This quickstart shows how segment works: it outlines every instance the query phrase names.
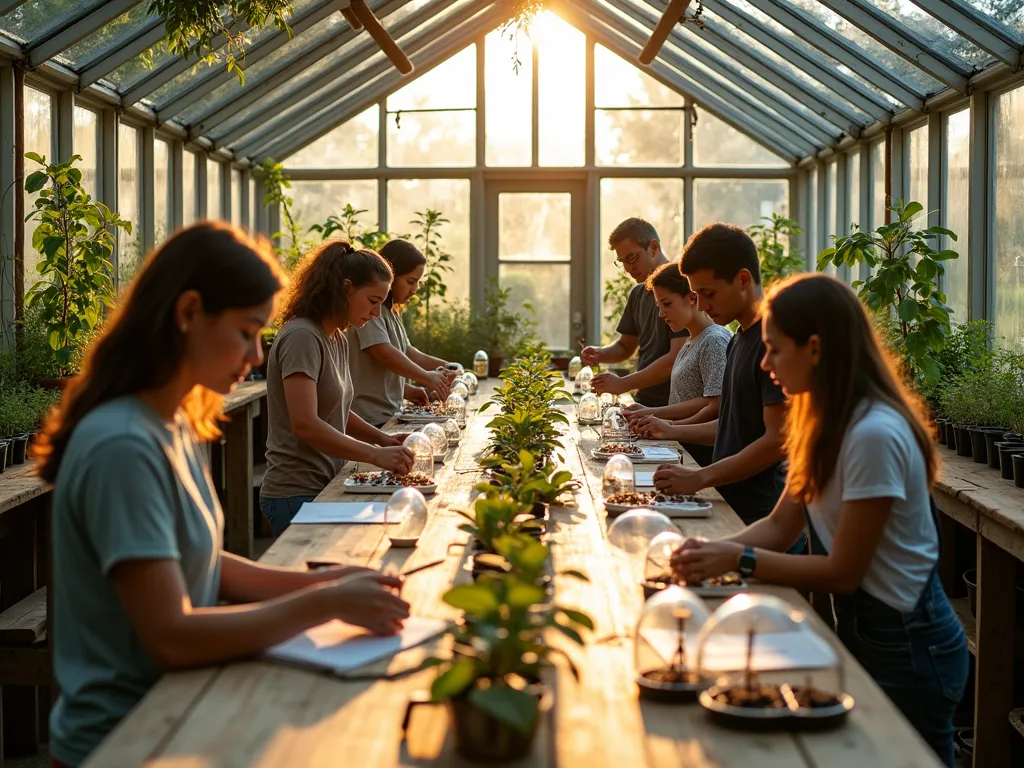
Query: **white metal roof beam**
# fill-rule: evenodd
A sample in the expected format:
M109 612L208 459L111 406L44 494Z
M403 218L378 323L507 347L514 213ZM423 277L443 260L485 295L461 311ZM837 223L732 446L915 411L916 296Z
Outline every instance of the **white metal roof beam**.
M111 50L88 64L80 71L78 89L83 90L111 73L130 60L156 45L166 37L165 25L161 19L157 19L138 32L138 34L124 44Z
M912 110L921 111L924 106L925 93L912 82L896 74L857 45L837 33L806 12L794 6L787 0L748 0L751 4L817 49L838 61L879 89L889 94Z
M717 0L704 0L706 6L728 22L826 86L832 89L840 96L881 122L886 122L892 118L893 110L884 99L853 79L835 69L829 69L828 63L818 61L810 57L790 40L766 27L753 17L728 3Z
M35 42L33 46L26 51L26 60L30 68L35 68L109 23L142 1L140 0L111 0L87 12L78 13L45 37Z
M223 68L215 71L209 71L196 79L196 83L158 111L158 117L166 119L166 115L174 115L195 103L222 85L237 78ZM298 36L326 18L337 12L337 0L328 0L319 4L290 25L296 40L303 41ZM288 35L274 35L265 42L258 51L247 52L243 66L243 70L289 43ZM357 36L360 31L341 24L331 36L315 49L323 55ZM382 16L390 14L407 4L410 0L379 0L373 4L375 12ZM286 67L300 56L305 60L309 59L308 54L297 50L288 60L275 69L275 73ZM235 96L249 92L253 86L247 83L245 88L237 88L224 103L230 102Z
M804 155L813 144L779 123L778 117L755 105L734 101L734 94L709 89L683 71L676 71L657 58L646 71L668 87L695 100L717 117L775 153L792 162ZM596 9L577 8L580 0L573 0L572 4L564 3L559 5L558 12L570 23L593 37L628 61L636 60L643 45L635 39L628 39L619 20L604 15L605 21L598 18L602 12Z
M376 63L360 72L348 77L344 75L354 69L341 59L329 74L334 76L327 84L334 83L330 88L317 94L317 104L343 102L345 97L356 89L387 73L392 66L388 59L382 57ZM411 37L400 41L406 53L420 52L436 41L440 43L452 39L450 29L465 24L481 13L481 6L466 5L454 14L441 18ZM274 136L291 129L305 120L311 120L317 115L326 113L331 109L311 104L309 111L298 110L288 117L270 121L261 126L256 134L248 127L241 127L236 131L250 134L236 151L245 152L261 142L272 141ZM277 108L296 106L301 104L301 100L320 90L307 87L279 99ZM217 143L227 145L233 139L230 135L221 138ZM274 114L275 110L269 104L267 112ZM494 3L484 3L484 8ZM464 41L462 45L470 44Z
M240 111L255 103L299 75L325 57L331 55L343 44L360 35L360 31L349 29L342 38L337 38L305 53L295 60L285 63L267 78L253 86L238 90L222 102L213 106L195 119L190 129L191 136L206 133L230 119ZM340 59L334 67L295 90L279 97L278 102L292 104L336 80L339 74L360 64L381 49L371 37L364 35L364 39L350 52ZM430 19L453 4L456 0L436 0L427 6L416 11L400 21L389 30L396 40ZM385 7L391 13L399 6L406 4L407 0L396 0ZM161 110L158 116L163 116L165 110ZM167 116L172 116L171 111L166 111Z
M746 75L726 57L711 52L709 61L703 61L709 55L705 50L688 52L688 41L674 29L666 42L683 49L695 59L706 65L710 64L716 73L728 81L740 92L773 108L821 146L828 146L842 138L842 128L836 125L833 132L815 123L777 95ZM648 33L657 20L655 16L623 0L605 0L608 4L632 15ZM689 71L693 69L693 62L680 56L669 47L663 46L658 55L678 71ZM588 6L594 16L609 24L610 19L601 8L591 1ZM619 32L636 42L641 42L633 31L620 28Z
M389 67L377 83L364 91L356 101L338 102L321 111L320 116L305 123L297 122L298 129L275 141L256 148L251 157L259 162L271 156L286 157L328 132L401 86L404 80L393 67ZM507 19L507 9L501 4L486 3L491 6L487 11L439 36L426 48L415 53L411 57L418 72L424 73L441 63L459 50Z
M929 47L926 43L883 11L874 6L867 0L817 0L822 4L860 28L866 33L898 55L960 93L967 93L967 82L971 72L949 57Z
M987 14L981 12L962 0L911 0L918 6L999 60L1015 68L1021 64L1024 42L1019 35Z

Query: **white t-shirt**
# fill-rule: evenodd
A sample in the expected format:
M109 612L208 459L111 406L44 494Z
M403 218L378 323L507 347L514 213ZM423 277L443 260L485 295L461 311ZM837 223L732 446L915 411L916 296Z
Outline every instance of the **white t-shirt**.
M938 535L930 510L930 501L925 460L906 419L888 404L866 401L858 409L842 445L836 472L820 497L807 506L816 533L830 552L844 502L886 497L894 499L880 542L862 583L865 591L893 608L905 612L915 607L938 558Z

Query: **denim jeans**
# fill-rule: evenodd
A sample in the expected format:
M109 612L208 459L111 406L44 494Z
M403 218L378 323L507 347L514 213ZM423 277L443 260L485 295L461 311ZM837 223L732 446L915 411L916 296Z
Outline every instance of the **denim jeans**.
M833 604L837 633L848 649L901 711L947 766L954 767L953 714L964 693L969 672L969 662L966 636L934 571L917 606L909 612L900 612L861 590L851 595L833 595Z
M316 496L300 496L278 499L265 497L261 495L259 500L261 510L270 523L274 535L278 536L286 530L294 517L305 502L312 502Z

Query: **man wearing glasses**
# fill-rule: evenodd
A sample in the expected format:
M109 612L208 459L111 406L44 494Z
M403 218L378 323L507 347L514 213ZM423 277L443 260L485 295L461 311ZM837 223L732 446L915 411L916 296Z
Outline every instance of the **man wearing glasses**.
M673 333L660 315L660 310L651 292L646 290L644 282L655 269L668 261L662 250L657 232L649 222L635 217L621 222L610 235L609 244L616 254L615 266L624 270L637 284L631 291L624 311L616 330L619 334L618 341L603 347L588 346L583 349L581 358L584 365L616 363L629 359L639 348L636 373L620 377L607 372L593 378L592 386L597 393L607 392L618 395L636 389L636 401L643 406L656 407L668 405L671 373L677 355L684 343L686 332Z

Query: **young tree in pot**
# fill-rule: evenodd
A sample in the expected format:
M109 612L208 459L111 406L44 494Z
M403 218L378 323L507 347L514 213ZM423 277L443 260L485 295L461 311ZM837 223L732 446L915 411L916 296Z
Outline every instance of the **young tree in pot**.
M473 310L473 323L479 334L479 347L488 352L490 369L489 376L497 376L503 367L505 360L517 356L536 340L536 322L533 318L534 310L529 304L523 303L526 314L510 310L508 306L511 299L511 289L501 288L497 281L492 279L486 289L482 306Z
M530 505L532 514L536 517L545 517L547 506L565 493L578 489L581 485L567 470L560 470L551 462L539 463L536 455L524 450L519 455L515 461L510 461L499 455L493 455L481 461L481 466L490 469L490 482L477 484L473 489L488 496L500 493L506 493L522 503Z
M32 238L32 245L42 257L37 269L42 279L30 288L26 296L26 306L39 308L60 377L72 374L72 360L80 338L91 333L100 323L105 307L113 307L115 297L111 256L116 243L115 233L118 228L131 235L132 224L89 196L82 185L82 171L74 166L81 157L77 155L62 163L47 164L44 157L30 152L25 157L44 167L26 177L25 192L40 193L30 217L39 221Z
M498 538L507 535L526 534L538 539L545 531L545 523L532 517L529 506L518 501L505 492L488 496L480 496L473 502L472 513L461 510L458 512L469 521L460 525L458 529L471 534L471 549L474 553L473 569L477 572L494 567L489 557L479 561L479 555L497 554L495 542Z

